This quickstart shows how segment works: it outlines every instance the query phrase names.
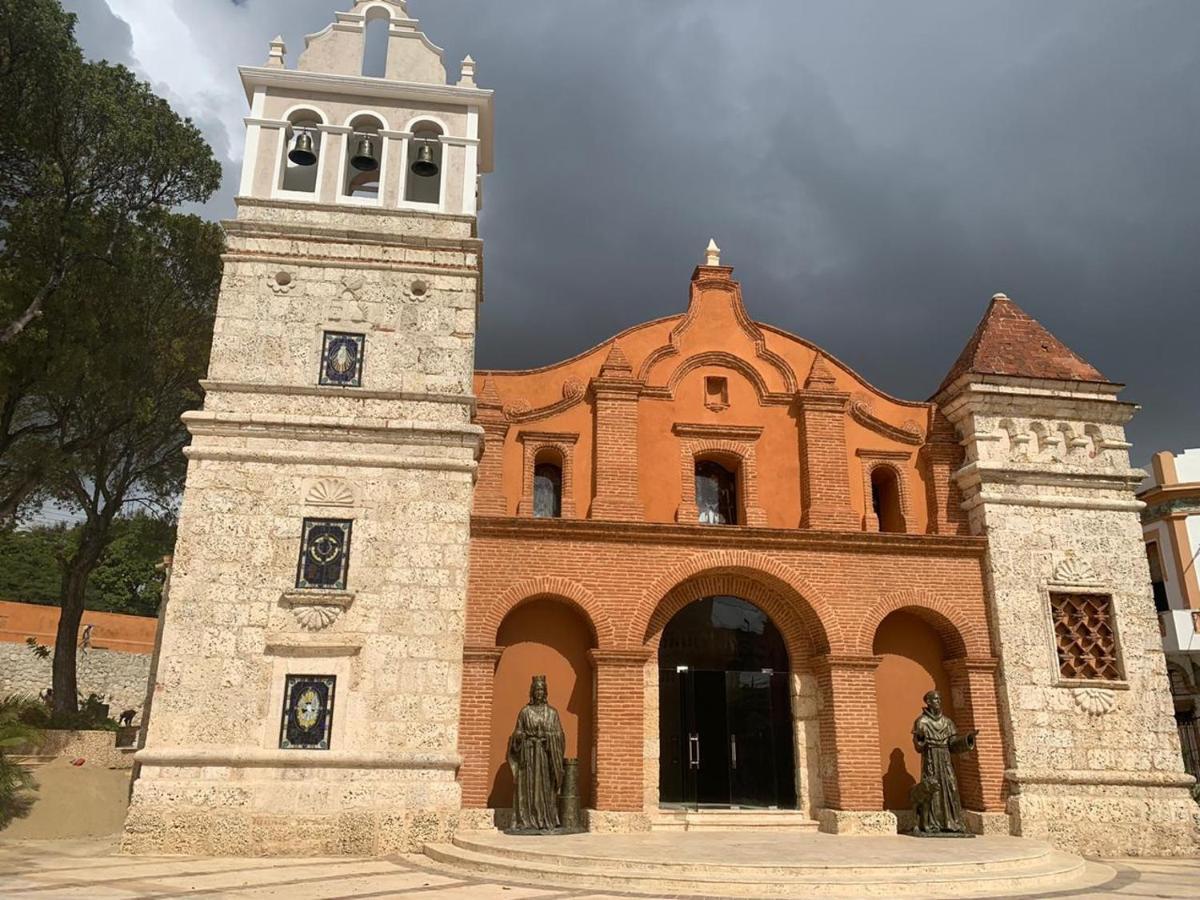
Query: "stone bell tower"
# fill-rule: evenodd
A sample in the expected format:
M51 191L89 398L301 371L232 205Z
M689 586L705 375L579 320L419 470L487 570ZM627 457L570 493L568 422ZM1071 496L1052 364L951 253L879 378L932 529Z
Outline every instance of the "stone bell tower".
M1187 789L1193 781L1183 770L1139 516L1143 504L1132 493L1145 474L1131 467L1124 428L1138 407L1118 399L1120 389L1002 294L996 297L935 398L961 437L967 460L955 475L972 533L988 537L986 572L992 630L999 653L999 701L1007 733L1006 786L1009 830L1014 834L1048 840L1070 850L1098 856L1189 855L1196 851L1200 817Z
M273 41L266 65L239 70L250 105L237 217L225 225L229 239L203 410L185 416L192 440L151 722L126 827L126 851L219 854L384 853L414 849L453 830L460 808L457 742L471 493L482 430L471 422L476 311L481 298L481 243L476 232L481 173L491 170L492 92L477 88L469 56L456 84L448 84L442 55L408 15L404 0L361 0L323 31L309 36L295 68L288 68L283 41Z

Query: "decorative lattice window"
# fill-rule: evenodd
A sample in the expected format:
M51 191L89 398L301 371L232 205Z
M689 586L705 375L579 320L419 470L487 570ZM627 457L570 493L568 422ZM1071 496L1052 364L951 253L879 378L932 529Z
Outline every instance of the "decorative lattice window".
M1073 679L1119 680L1121 676L1118 664L1116 635L1111 597L1107 595L1074 593L1050 593L1051 604L1061 677Z

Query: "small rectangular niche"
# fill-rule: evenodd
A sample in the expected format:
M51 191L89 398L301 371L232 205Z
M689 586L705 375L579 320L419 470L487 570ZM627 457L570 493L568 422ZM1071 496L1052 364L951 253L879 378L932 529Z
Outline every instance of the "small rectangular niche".
M723 410L729 407L728 382L725 377L717 376L705 376L705 407L717 411Z

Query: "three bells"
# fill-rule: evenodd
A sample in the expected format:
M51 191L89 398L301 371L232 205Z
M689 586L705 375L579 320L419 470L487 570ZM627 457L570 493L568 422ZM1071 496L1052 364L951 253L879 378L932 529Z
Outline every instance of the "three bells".
M350 160L350 165L355 169L362 172L371 172L379 169L379 162L373 139L370 135L361 134L356 136L355 150ZM301 130L297 132L292 148L288 154L288 159L296 165L305 167L315 165L318 158L312 135L309 130ZM410 168L413 173L420 177L435 177L439 172L439 168L433 157L433 153L429 141L422 141L415 160Z

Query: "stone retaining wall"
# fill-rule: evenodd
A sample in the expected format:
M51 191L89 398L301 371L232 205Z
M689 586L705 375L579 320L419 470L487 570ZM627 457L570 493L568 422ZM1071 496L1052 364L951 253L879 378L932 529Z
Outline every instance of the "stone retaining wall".
M140 711L145 701L151 655L93 649L78 651L78 688L83 697L95 692L110 704L110 715L115 719L124 709L135 709ZM0 643L0 696L19 694L37 696L52 684L52 658L38 659L25 644Z

